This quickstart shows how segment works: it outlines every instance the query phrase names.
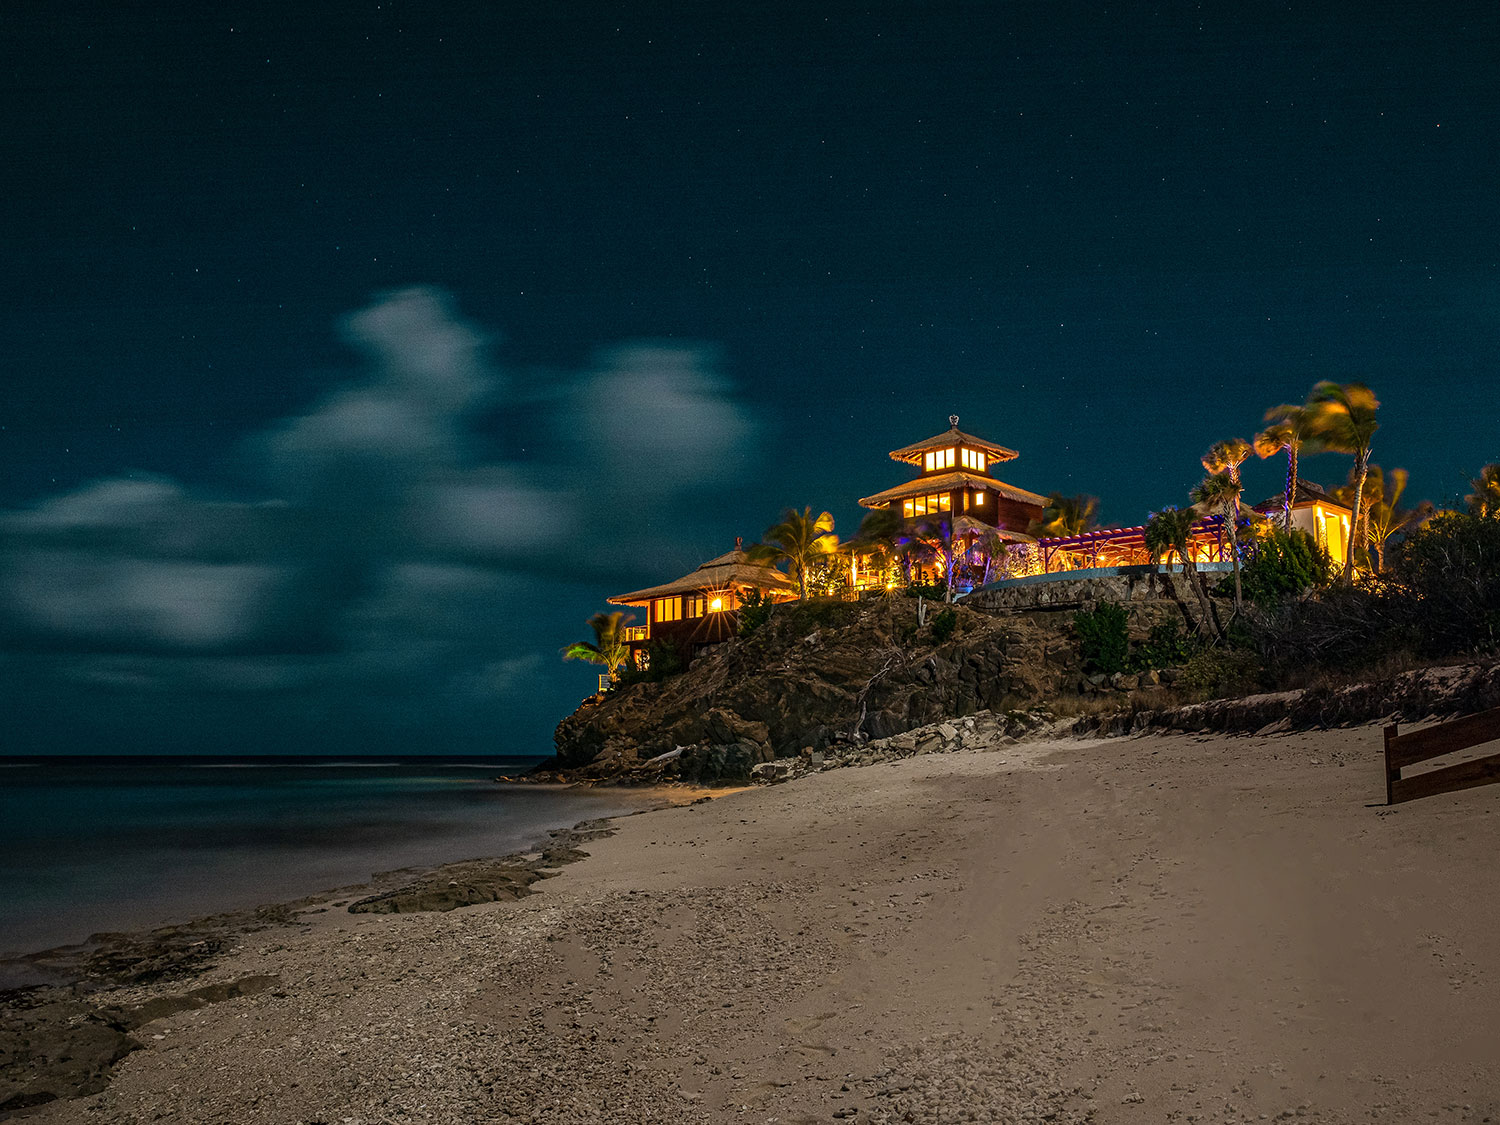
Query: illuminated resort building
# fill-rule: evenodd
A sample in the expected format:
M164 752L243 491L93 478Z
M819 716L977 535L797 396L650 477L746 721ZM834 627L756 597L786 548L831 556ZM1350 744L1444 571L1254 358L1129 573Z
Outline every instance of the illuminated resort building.
M915 478L859 500L862 507L891 511L899 528L895 542L882 546L844 544L837 567L844 576L822 591L852 597L915 581L951 583L955 593L1005 580L1043 581L1084 571L1150 565L1143 526L1108 528L1073 535L1035 538L1026 530L1041 523L1048 498L998 479L994 466L1017 459L1018 452L959 430L957 416L950 416L949 431L890 452L891 459L916 469ZM637 607L645 618L625 629L633 666L641 667L648 642L666 641L686 656L735 636L742 599L752 591L776 600L794 600L799 589L793 580L772 566L751 563L739 544L735 550L708 561L675 581L609 598L610 605ZM1310 534L1338 565L1347 558L1352 512L1318 485L1300 480L1292 508L1293 526ZM1229 536L1221 516L1202 517L1193 525L1189 542L1195 564L1227 564L1230 560ZM1281 495L1255 506L1257 513L1279 522L1282 517ZM1171 555L1162 562L1173 564L1182 561Z
M1291 510L1292 528L1308 533L1327 552L1333 563L1342 565L1347 559L1351 533L1352 508L1337 500L1319 485L1299 478ZM1282 518L1285 491L1255 506L1256 512L1278 521Z
M978 523L1022 533L1040 517L1047 504L1047 498L997 479L991 470L994 465L1016 459L1018 452L958 430L958 416L950 416L951 430L889 453L891 459L917 468L918 476L913 480L859 500L860 505L872 509L887 508L906 521L949 515L955 518L966 515Z
M633 665L641 667L646 647L651 640L667 641L685 656L736 635L739 607L744 597L752 591L776 600L796 599L798 586L774 567L749 562L740 544L735 550L705 562L688 574L672 582L608 598L611 605L636 607L644 611L645 623L629 625L625 631Z

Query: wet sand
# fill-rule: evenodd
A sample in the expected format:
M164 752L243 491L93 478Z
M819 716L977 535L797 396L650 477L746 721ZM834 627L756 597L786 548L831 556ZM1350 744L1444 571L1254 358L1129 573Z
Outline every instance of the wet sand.
M351 915L336 909L245 940L190 983L195 988L256 979L256 990L145 1022L104 1092L28 1111L35 1122L768 1122L1500 1120L1500 925L1500 785L1385 809L1378 727L1266 737L1182 736L1009 745L847 769L617 821L617 834L583 844L591 859L568 866L526 898L437 914ZM111 1001L135 1008L185 985L121 989Z

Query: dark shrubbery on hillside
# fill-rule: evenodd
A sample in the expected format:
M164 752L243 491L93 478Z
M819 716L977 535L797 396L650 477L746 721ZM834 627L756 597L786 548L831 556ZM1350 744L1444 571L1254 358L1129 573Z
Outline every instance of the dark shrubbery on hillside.
M1073 624L1085 670L1094 673L1114 674L1124 671L1129 648L1127 612L1124 607L1114 602L1102 602L1092 610L1081 610L1074 614Z
M1277 679L1293 679L1313 670L1355 671L1399 655L1439 658L1485 654L1500 648L1500 520L1446 512L1410 535L1394 555L1391 568L1384 576L1354 584L1337 583L1300 598L1290 598L1252 615L1252 634L1266 664Z
M1394 558L1388 594L1404 611L1408 628L1423 655L1447 655L1459 652L1492 651L1500 644L1500 519L1444 512L1408 537Z

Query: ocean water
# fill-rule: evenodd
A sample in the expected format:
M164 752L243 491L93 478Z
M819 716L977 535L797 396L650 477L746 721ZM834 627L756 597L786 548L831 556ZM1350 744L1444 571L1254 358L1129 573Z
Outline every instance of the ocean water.
M520 773L537 759L167 758L0 758L0 953L29 952L82 940L95 931L135 929L279 901L366 880L374 873L403 867L501 855L521 849L554 828L641 808L650 799L627 790L592 791L495 783L496 775Z

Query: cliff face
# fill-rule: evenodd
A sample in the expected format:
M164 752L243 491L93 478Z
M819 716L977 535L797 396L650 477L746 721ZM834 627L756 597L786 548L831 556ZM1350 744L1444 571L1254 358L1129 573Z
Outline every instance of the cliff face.
M587 702L558 726L555 738L560 766L580 777L636 776L641 779L676 778L706 782L746 778L756 764L803 751L822 752L833 744L887 737L950 717L1025 708L1077 681L1077 655L1064 618L992 617L960 605L953 607L958 622L949 640L938 643L931 621L944 607L928 604L927 624L919 625L915 599L891 598L861 603L818 603L783 607L751 637L736 639L698 658L689 670L664 682L622 687Z

